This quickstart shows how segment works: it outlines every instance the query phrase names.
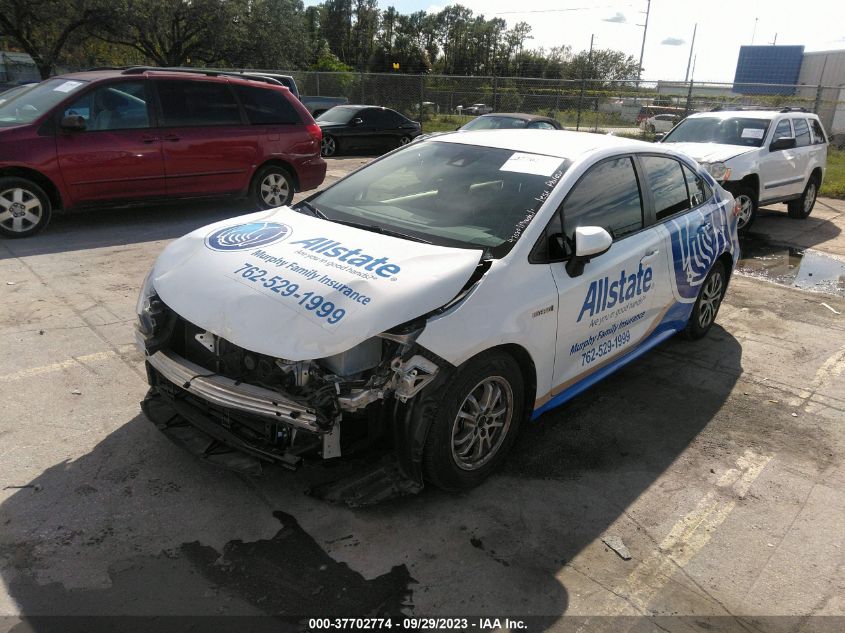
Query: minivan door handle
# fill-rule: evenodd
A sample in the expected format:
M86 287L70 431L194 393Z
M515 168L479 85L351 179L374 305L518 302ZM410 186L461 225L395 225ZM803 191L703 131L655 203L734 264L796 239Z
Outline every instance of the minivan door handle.
M177 142L181 139L180 138L174 134L168 134L161 139L163 140L173 142Z
M146 144L148 144L156 142L160 140L158 137L146 134L145 134L141 136L141 141Z

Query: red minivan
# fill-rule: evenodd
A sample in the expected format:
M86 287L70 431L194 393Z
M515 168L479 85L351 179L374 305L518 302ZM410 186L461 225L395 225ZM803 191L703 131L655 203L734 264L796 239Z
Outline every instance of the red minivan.
M170 198L227 195L248 195L259 209L288 205L295 192L317 188L324 179L327 164L320 156L321 131L306 108L285 87L265 78L249 78L207 71L135 68L69 74L52 78L0 104L0 235L17 238L35 234L48 224L52 210Z

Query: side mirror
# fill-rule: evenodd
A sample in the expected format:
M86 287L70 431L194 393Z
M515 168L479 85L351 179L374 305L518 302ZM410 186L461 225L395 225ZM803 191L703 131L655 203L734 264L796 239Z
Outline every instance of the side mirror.
M572 278L582 275L585 265L593 258L599 256L608 251L612 245L613 239L606 229L594 226L576 227L574 239L575 243L575 254L566 262L566 270Z
M361 125L363 122L364 121L360 118L353 118L351 122L352 125L355 126Z
M771 152L778 151L795 148L796 146L796 138L780 138L770 143L769 149Z
M73 131L84 131L86 128L86 121L81 115L68 115L63 117L60 123L60 127L64 130Z
M666 133L656 133L654 136L654 142L660 142L666 135Z

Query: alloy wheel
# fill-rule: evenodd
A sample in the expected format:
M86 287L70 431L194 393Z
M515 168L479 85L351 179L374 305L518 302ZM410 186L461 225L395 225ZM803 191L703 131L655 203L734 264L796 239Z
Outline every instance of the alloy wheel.
M43 209L40 199L32 192L24 188L16 187L0 192L0 226L15 233L22 233L30 230L40 222L43 214Z
M811 181L807 186L807 190L804 197L803 206L803 211L805 216L810 214L814 205L816 199L817 193L816 183Z
M753 201L749 196L740 194L737 199L740 205L740 210L738 218L738 228L741 229L745 227L751 219L753 211Z
M288 201L290 194L290 185L284 175L276 172L270 173L261 181L260 190L260 194L264 202L271 207L276 207L281 206Z
M701 328L708 328L714 320L722 298L723 288L723 279L721 274L717 272L709 277L702 288L699 306L699 313L698 320Z
M452 457L456 465L463 470L475 470L489 462L501 447L510 427L514 412L513 408L514 398L510 383L501 376L490 376L478 383L468 394L461 405L452 426Z
M334 138L330 136L323 136L321 143L321 152L323 156L332 156L336 151L336 142Z

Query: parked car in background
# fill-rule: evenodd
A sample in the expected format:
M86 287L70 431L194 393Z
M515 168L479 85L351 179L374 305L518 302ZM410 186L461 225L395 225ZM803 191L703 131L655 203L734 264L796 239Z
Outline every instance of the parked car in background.
M349 103L347 97L334 97L312 96L300 96L302 102L309 111L312 116L316 118L332 108L339 105L345 105Z
M241 74L248 76L266 77L274 80L287 87L296 98L300 100L300 94L296 82L292 76L275 73L267 73L256 71L245 71Z
M659 142L669 144L697 160L721 185L735 196L741 207L738 224L740 232L748 230L755 219L759 206L782 202L787 204L789 218L806 219L813 209L826 169L828 140L818 116L801 109L785 108L781 110L723 110L694 114L685 119Z
M271 208L289 203L295 191L313 189L322 183L327 166L320 156L321 129L288 89L267 80L206 71L138 69L90 71L50 78L0 105L0 235L22 237L35 234L46 226L54 210L103 204L134 203L155 199L226 195L249 196L257 208Z
M419 122L413 121L393 110L379 106L359 105L335 106L315 119L322 131L322 156L332 156L342 151L353 150L380 150L385 151L408 143L421 134L421 126Z
M680 115L672 114L658 114L642 121L640 124L640 128L644 131L652 133L661 132L667 132L673 128L681 118Z
M670 106L644 106L640 108L636 120L637 127L639 126L647 119L660 114L672 114L681 118L688 113L685 108Z
M519 113L490 113L475 118L459 128L460 131L491 129L537 129L558 130L562 129L562 125L554 118L538 115Z
M491 113L493 110L493 108L483 103L477 103L462 108L461 111L463 114L476 115L481 115Z

